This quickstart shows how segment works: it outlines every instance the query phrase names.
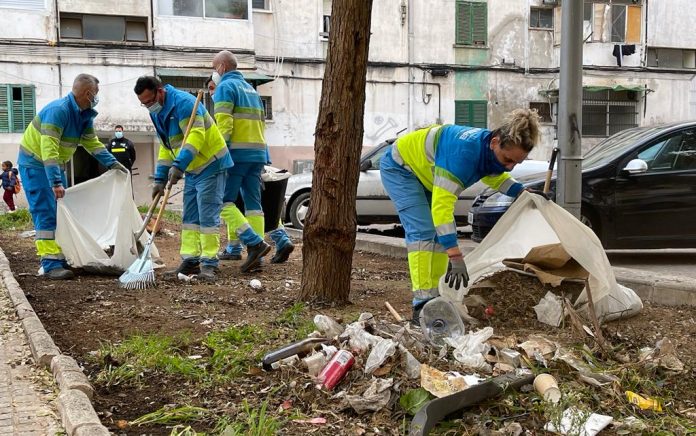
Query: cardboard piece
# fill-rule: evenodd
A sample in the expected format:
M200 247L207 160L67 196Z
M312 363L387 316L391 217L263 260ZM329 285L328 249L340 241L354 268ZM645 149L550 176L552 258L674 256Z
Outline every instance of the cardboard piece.
M555 287L559 286L563 281L568 279L585 280L589 277L588 271L584 268L568 254L561 244L549 244L533 247L524 258L518 258L504 259L503 264L511 269L520 271L531 272L544 284L549 284Z

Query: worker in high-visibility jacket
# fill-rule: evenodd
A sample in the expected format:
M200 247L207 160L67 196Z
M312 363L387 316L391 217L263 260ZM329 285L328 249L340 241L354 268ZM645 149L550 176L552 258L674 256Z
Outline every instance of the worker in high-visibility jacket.
M258 268L261 263L261 257L270 251L270 246L263 252L262 256L252 263L248 260L257 254L244 236L251 228L255 235L263 236L265 231L264 216L261 201L261 175L267 160L267 148L264 136L265 125L264 108L260 97L253 87L245 81L243 76L237 69L237 58L230 52L225 50L218 53L212 61L213 70L212 79L216 86L214 96L214 113L219 128L230 150L235 166L228 170L222 216L227 225L229 241L234 241L236 236L247 248L248 258L242 266L243 271L247 272ZM220 253L222 258L234 259L239 257L241 246L231 243ZM286 234L285 244L275 244L279 253L283 251L282 257L287 258L294 248ZM240 211L234 203L242 190L245 207L245 215Z
M147 108L159 138L160 144L153 189L153 198L164 191L167 183L174 185L185 175L184 198L180 254L183 260L177 269L168 273L175 275L181 273L186 275L197 274L200 279L207 281L215 281L218 268L217 250L219 246L219 216L222 205L226 171L233 163L223 139L212 118L203 105L199 103L186 142L182 143L196 100L190 93L179 90L170 85L164 86L158 78L144 75L137 80L134 91L142 105Z
M398 139L385 154L380 165L382 182L395 205L405 232L413 296L413 322L417 323L423 306L429 300L439 295L438 286L440 278L444 275L447 284L456 289L468 286L469 275L463 256L458 246L454 210L459 194L465 189L480 180L492 188L512 197L518 196L524 187L510 176L509 171L525 159L539 139L539 123L537 113L526 109L514 110L509 119L500 127L492 131L485 129L454 125L437 125L414 131Z
M99 80L90 74L79 74L74 80L71 92L65 97L52 101L39 112L26 129L20 142L18 164L36 233L35 242L45 278L58 280L69 279L75 275L69 268L61 249L55 240L57 212L57 200L65 197L66 175L61 167L70 159L80 144L105 167L128 173L127 169L110 154L96 136L92 122L98 113L94 109L98 102Z

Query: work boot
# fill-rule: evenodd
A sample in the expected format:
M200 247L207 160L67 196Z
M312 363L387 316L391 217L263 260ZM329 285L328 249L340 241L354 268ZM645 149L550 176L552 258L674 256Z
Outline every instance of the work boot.
M413 306L412 310L412 314L411 325L415 327L420 327L420 314L424 305L430 300L428 300Z
M179 273L183 274L187 276L200 274L201 272L200 264L183 261L178 267L174 270L165 271L163 275L165 279L171 279L169 280L177 279Z
M62 267L58 267L44 273L44 277L51 280L66 280L74 278L74 273L70 270Z
M243 273L249 272L255 269L259 266L261 259L264 256L271 250L271 246L263 240L261 242L255 245L251 245L247 247L247 258L240 268Z
M276 249L276 254L271 258L271 263L277 264L278 263L282 263L286 262L289 258L290 254L294 251L294 246L291 242L287 242L281 249Z
M200 272L197 276L199 280L207 282L215 282L217 278L216 274L220 271L217 267L208 265L204 265L200 268Z
M242 259L242 254L230 253L225 250L223 250L218 253L218 256L219 260L232 260L237 261Z

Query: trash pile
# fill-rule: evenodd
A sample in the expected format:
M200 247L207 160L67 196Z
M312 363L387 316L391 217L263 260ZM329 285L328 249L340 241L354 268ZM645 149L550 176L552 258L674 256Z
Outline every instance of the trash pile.
M601 346L595 326L576 313L571 314L572 306L559 302L558 306L547 301L577 297L583 289L582 285L573 284L555 289L547 295L544 286L529 286L530 292L493 296L470 293L463 306L441 297L429 301L421 310L420 329L407 322L386 302L395 320L378 319L370 313L362 313L356 322L345 324L324 314L314 316L315 331L305 339L269 353L263 359L264 370L283 372L308 391L315 390L309 404L331 404L331 410L350 410L359 415L381 411L397 417L404 414L412 415L410 435L428 434L446 415L465 412L467 407L480 405L497 396L519 389L518 400L528 410L518 422L506 422L498 434L520 434L525 429L544 429L561 434L580 434L593 435L610 425L628 434L641 426L640 417L632 416L616 421L616 414L606 410L588 411L573 392L590 389L600 405L615 401L638 411L663 412L664 401L644 392L635 392L623 384L620 375L624 368L644 370L649 375L661 370L673 376L685 370L668 338L660 340L654 348L614 355ZM489 285L473 286L473 290L496 289L500 283L512 283L517 273L505 271L488 278ZM546 329L518 329L517 334L504 327L508 321L518 325L538 319L546 324ZM539 415L529 423L530 408L543 415L544 423L538 423ZM551 320L541 319L555 312L562 314ZM572 338L561 344L558 337ZM545 303L556 309L544 310ZM506 333L496 335L497 329Z

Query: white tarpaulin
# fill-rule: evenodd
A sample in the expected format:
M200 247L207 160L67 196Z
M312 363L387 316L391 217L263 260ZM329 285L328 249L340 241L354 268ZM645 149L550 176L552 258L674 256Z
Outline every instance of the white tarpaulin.
M62 249L70 266L101 273L118 273L128 268L137 258L134 234L142 227L143 221L132 198L130 176L114 169L96 178L67 189L63 199L58 200L56 240ZM139 240L143 245L147 242L149 235L146 230ZM152 257L158 257L157 249L152 245Z
M479 245L465 257L470 277L470 286L480 278L506 268L502 263L503 258L524 258L531 248L542 245L560 243L569 255L589 272L589 282L597 315L600 320L608 320L635 315L642 309L642 302L635 292L617 283L611 266L601 243L593 231L552 201L548 201L537 195L523 192ZM441 279L440 290L442 295L460 302L469 290L465 289L454 293ZM578 298L579 303L586 303L586 289Z

